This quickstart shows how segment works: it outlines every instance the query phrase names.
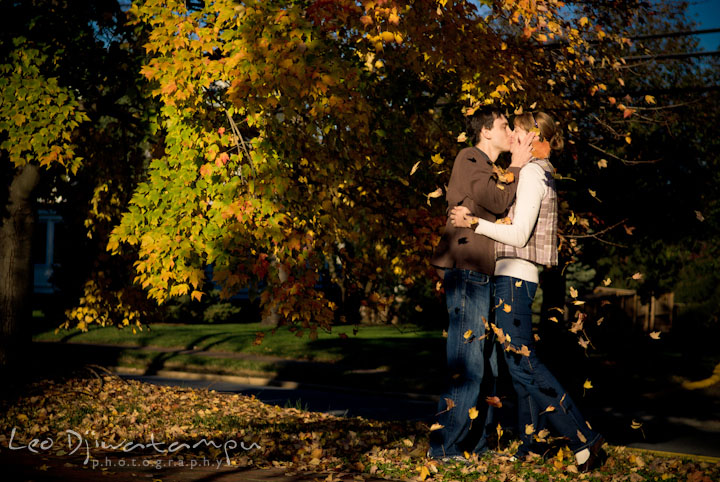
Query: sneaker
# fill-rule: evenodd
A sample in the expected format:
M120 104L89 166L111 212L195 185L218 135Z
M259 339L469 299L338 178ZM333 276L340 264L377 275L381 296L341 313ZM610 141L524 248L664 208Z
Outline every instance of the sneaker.
M604 443L604 438L601 436L593 445L589 447L590 455L587 461L578 466L578 471L583 473L592 471L602 466L606 461L608 457L606 452L602 447Z

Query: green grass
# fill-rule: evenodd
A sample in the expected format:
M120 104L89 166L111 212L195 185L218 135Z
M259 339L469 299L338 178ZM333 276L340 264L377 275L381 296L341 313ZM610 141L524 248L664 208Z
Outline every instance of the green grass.
M131 328L120 329L113 327L91 327L86 333L76 329L58 331L51 330L34 335L34 341L55 341L110 344L131 347L152 347L233 352L274 356L291 359L325 361L338 361L346 357L349 346L365 341L381 350L392 350L397 348L397 343L406 344L416 342L420 350L431 340L441 339L441 330L428 331L413 327L397 328L393 326L378 326L362 327L355 335L353 326L335 326L331 333L319 332L316 340L310 339L307 332L302 336L298 336L281 327L274 333L259 323L245 324L182 325L176 324L154 324L133 335ZM266 333L261 345L253 345L258 332ZM341 335L348 336L344 340Z
M134 335L130 329L120 329L113 327L93 327L84 333L75 329L56 332L52 330L36 334L33 340L93 344L110 344L121 348L111 350L104 348L90 350L82 348L90 354L82 355L74 345L59 346L66 352L71 350L86 363L92 362L113 366L135 367L150 372L161 370L175 370L269 377L281 380L291 380L317 384L339 383L343 385L393 391L423 391L436 392L442 383L445 366L445 341L440 330L423 330L413 326L362 326L356 334L353 326L336 326L331 333L320 332L314 341L306 333L301 338L281 327L273 334L271 329L255 324L176 325L170 324L155 324ZM189 349L206 350L222 356L213 356L152 350L137 350L138 347L166 349ZM260 345L253 344L259 331L266 334Z

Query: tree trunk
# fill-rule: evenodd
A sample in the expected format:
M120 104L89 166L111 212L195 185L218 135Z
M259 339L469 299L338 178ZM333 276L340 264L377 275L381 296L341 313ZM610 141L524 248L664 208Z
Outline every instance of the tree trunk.
M15 170L15 174L9 187L7 207L2 214L2 223L0 227L0 373L5 373L18 366L19 357L30 341L30 333L28 322L30 315L29 297L31 293L32 273L32 238L35 221L32 196L39 179L39 171L36 166L28 164L23 167Z

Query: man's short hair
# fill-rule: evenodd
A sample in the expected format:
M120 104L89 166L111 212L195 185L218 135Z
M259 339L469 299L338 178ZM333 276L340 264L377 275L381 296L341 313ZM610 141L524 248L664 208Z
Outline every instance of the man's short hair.
M477 144L480 140L480 133L483 128L492 129L495 120L503 115L497 108L489 106L479 107L472 115L466 117L466 129L467 133L472 139L474 144Z

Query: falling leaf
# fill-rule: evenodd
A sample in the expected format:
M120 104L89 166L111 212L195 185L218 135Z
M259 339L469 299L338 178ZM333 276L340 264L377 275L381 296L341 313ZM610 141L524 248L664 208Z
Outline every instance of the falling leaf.
M532 354L531 353L526 345L522 345L520 351L519 349L518 353L524 356L528 357Z
M549 413L555 411L556 409L553 405L549 405L542 413Z
M442 287L442 281L439 281L437 282L435 287L436 291L440 291Z
M703 222L705 219L702 213L701 212L696 210L695 213L697 219L701 222Z
M444 160L440 154L436 154L431 157L432 162L436 164L441 164L445 161Z
M578 429L576 433L577 433L578 439L583 443L587 442L587 441L586 437L582 434L580 430Z
M657 340L659 340L661 332L659 331L654 331L649 334L650 338Z
M604 317L602 317L598 319L596 323L597 323L597 326L600 326L604 320Z
M549 317L548 319L553 322L557 323L559 322L557 318L555 317Z
M421 162L422 161L417 161L413 166L411 170L410 175L411 176L416 172Z
M434 423L430 428L430 431L433 431L438 430L444 428L444 426L438 423Z
M403 444L408 447L412 447L414 443L410 440L406 438L402 440Z
M449 410L455 407L455 405L454 400L453 400L449 398L444 398L446 402L446 410Z
M607 277L609 278L604 279L602 282L604 286L608 286L612 283L611 278Z
M573 304L578 306L586 304L585 303L585 301L575 300L574 299Z
M464 334L463 336L466 340L471 338L473 335L473 331L471 330L467 330Z
M479 414L477 408L475 407L471 407L468 411L470 419L473 420L477 418Z
M525 433L526 435L530 435L534 433L535 431L533 424L526 424L525 427Z
M599 168L606 168L608 164L607 160L605 159L600 159L597 164Z
M649 104L655 104L656 102L655 98L651 95L646 95L645 97L645 101Z
M537 105L537 102L533 102L530 106L530 109L535 109Z
M442 192L442 188L437 188L436 190L432 192L427 195L428 199L428 206L430 203L430 198L437 198L441 196L442 196L443 190Z
M587 349L588 348L589 340L583 339L585 338L580 337L578 340L578 344L585 349Z
M415 307L415 311L420 312L424 311L423 310L423 309L420 305L416 305Z
M627 136L626 135L625 140L627 144L631 144L632 141L631 136Z
M628 108L624 110L623 114L623 118L626 119L630 117L636 111L633 109Z
M582 26L588 25L589 21L587 17L582 17L581 19L580 17L579 24Z
M506 304L504 304L503 309L506 313L510 313L512 309L512 307L510 305Z
M578 297L578 293L577 289L571 286L569 289L571 297L573 298L577 298Z
M496 431L498 435L498 439L500 439L502 436L504 432L502 428L500 423L499 422L496 428Z
M467 136L465 132L462 132L457 138L457 142L462 142L460 143L467 141Z
M640 280L643 279L643 274L639 272L637 272L632 275L632 279L636 280Z
M517 282L516 280L515 286L519 288L520 287L522 286L522 280L518 280Z
M486 397L486 402L490 405L497 408L501 408L503 406L502 402L500 398L496 396L491 396L493 397Z
M586 389L592 389L593 387L593 386L590 380L588 379L587 378L583 385L583 388Z
M631 424L631 428L634 429L639 429L641 428L643 424L642 423L635 420L632 420Z

